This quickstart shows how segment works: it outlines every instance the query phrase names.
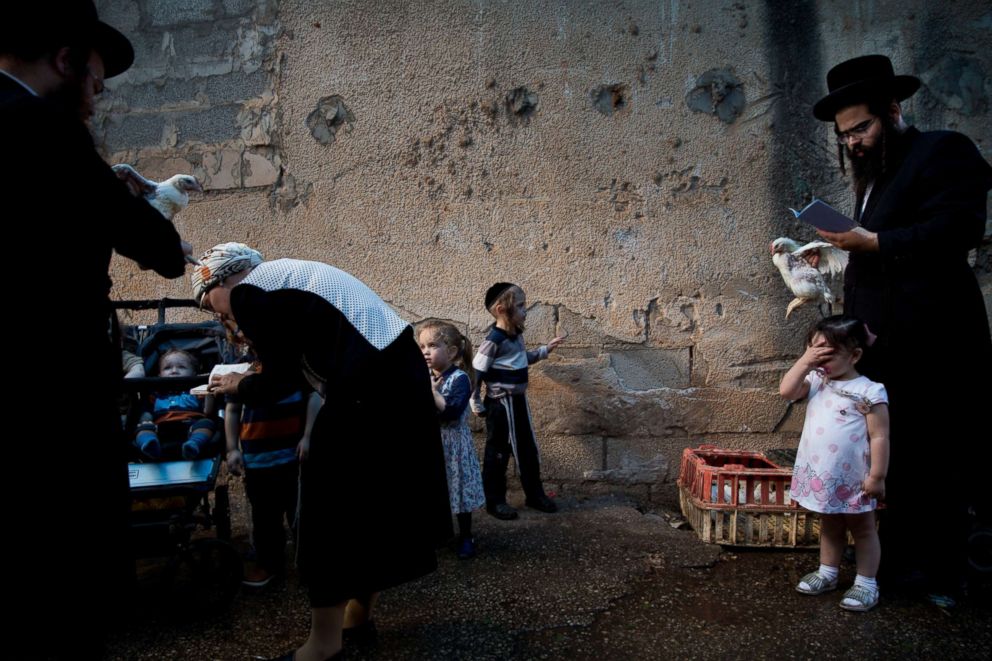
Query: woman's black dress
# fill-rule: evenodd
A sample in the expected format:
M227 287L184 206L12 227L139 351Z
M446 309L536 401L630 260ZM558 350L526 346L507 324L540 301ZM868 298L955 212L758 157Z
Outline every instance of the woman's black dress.
M409 326L381 351L371 344L343 313L321 295L298 289L265 290L248 282L251 278L233 288L230 302L236 322L256 350L265 370L242 380L238 393L246 403L270 401L305 377L324 391L325 400L312 432L309 460L302 464L298 564L310 590L311 607L322 607L418 578L436 569L435 547L452 535L441 441L428 370Z

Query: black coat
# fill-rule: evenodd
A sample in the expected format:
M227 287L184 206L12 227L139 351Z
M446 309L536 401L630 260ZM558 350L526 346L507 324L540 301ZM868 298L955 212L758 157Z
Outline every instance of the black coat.
M312 430L309 459L301 464L298 561L314 607L328 606L415 579L436 569L435 547L452 534L441 438L427 367L409 327L381 351L368 342L330 302L306 290L282 289L268 292L244 282L231 291L231 308L238 326L257 351L264 370L241 381L238 396L250 404L276 400L297 386L306 371L322 383L327 397Z
M28 544L18 552L12 603L33 622L53 597L72 613L80 630L105 624L105 617L91 595L114 596L113 587L126 579L128 550L125 540L128 492L125 446L116 402L120 383L120 349L111 342L108 268L113 250L134 259L170 278L184 274L184 261L179 236L170 223L144 201L133 198L96 151L87 129L78 116L34 95L5 75L0 73L0 193L6 274L3 291L9 344L4 367L9 378L5 409L20 419L16 428L32 430L7 443L8 487L18 496L7 531ZM69 634L64 643L80 649ZM14 624L12 631L27 631Z
M883 525L883 562L899 561L911 568L934 564L932 575L955 572L960 563L964 505L969 499L986 498L978 490L968 494L967 485L984 483L970 474L972 468L986 470L988 463L987 419L990 399L989 379L992 357L988 318L977 279L967 262L968 251L978 245L985 231L987 192L992 186L992 170L969 139L959 133L944 131L922 133L910 128L904 144L891 157L889 170L875 183L860 223L879 237L879 252L852 252L845 276L845 312L865 320L879 339L857 367L864 375L885 385L890 396L891 456L887 481L887 498L890 509ZM931 548L931 544L953 549L942 556Z
M985 230L987 192L992 186L992 169L981 157L974 145L963 135L947 131L921 133L911 127L905 135L907 143L900 153L893 154L894 165L876 183L860 221L865 228L879 234L879 252L852 252L845 276L845 312L863 318L879 338L879 360L863 367L880 380L891 379L905 359L899 353L910 349L927 363L927 369L959 371L953 364L955 356L971 360L982 355L988 358L989 336L987 315L975 275L967 263L967 252L978 245ZM936 348L953 343L950 354Z
M4 149L0 165L0 207L3 213L7 264L15 268L14 287L8 287L8 301L20 305L35 325L73 329L77 354L105 345L111 283L108 272L112 251L124 255L171 279L184 274L184 262L179 237L173 226L144 200L133 197L96 151L87 128L78 117L44 99L36 97L4 74L0 74L0 142ZM92 377L98 363L100 377L119 381L119 372L102 361L93 361L88 372Z

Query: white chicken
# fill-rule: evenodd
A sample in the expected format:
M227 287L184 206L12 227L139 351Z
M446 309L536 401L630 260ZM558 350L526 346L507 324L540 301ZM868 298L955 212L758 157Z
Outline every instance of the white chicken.
M816 241L803 245L787 237L779 237L770 244L773 262L780 272L786 284L795 297L789 304L786 311L786 319L798 307L806 303L823 301L831 305L834 301L834 297L824 275L836 276L842 273L848 264L848 253L824 241Z
M189 202L189 191L203 192L202 186L194 176L186 174L177 174L162 182L157 182L147 179L140 174L131 166L127 164L118 164L111 166L118 178L125 182L133 193L141 195L168 220L173 220L174 216L185 208Z

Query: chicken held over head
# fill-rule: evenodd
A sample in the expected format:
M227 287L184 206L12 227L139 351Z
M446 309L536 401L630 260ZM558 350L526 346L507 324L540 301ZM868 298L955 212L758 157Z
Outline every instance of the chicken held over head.
M118 164L111 167L113 171L129 188L133 194L142 196L168 220L173 220L174 216L185 208L189 202L189 193L193 191L203 192L203 188L194 176L186 174L177 174L162 182L153 181L144 177L128 164Z
M770 244L773 262L780 272L786 284L795 297L789 304L786 311L786 319L798 307L810 302L825 302L830 305L835 301L826 277L842 274L848 263L848 253L822 241L816 241L803 245L787 237L779 237Z

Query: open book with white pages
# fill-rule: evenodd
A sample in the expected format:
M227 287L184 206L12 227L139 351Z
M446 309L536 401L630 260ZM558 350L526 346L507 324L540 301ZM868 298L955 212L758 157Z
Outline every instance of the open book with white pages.
M236 364L218 364L212 369L209 376L221 375L233 373L247 373L251 368L252 363L238 363ZM189 393L198 396L205 396L210 394L209 389L209 383L191 389Z

